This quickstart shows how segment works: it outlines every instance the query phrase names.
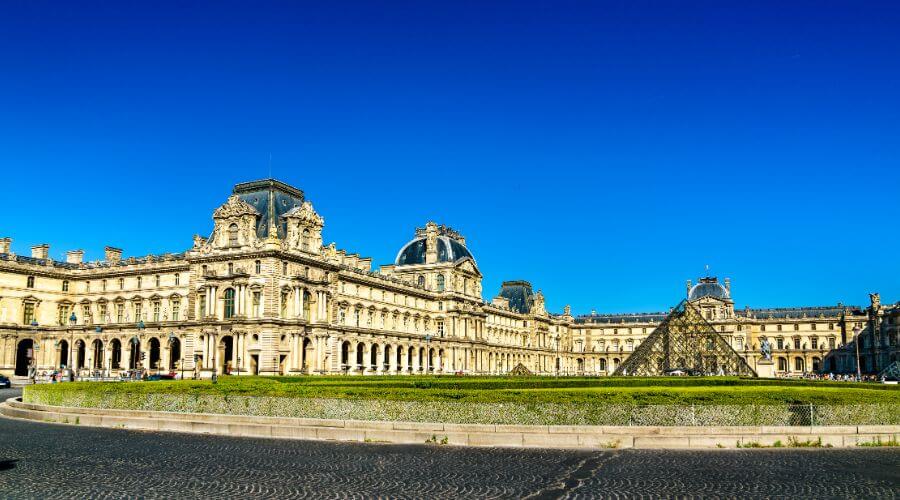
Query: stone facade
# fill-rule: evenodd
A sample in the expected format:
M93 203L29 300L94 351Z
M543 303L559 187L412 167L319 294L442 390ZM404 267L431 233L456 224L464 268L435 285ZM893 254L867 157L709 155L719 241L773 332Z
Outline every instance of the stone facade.
M394 264L373 271L371 259L322 243L324 221L300 190L272 179L235 185L233 194L213 213L214 228L210 237L194 236L192 247L183 253L124 258L119 248L107 247L103 261L84 262L82 250L68 251L65 263L50 259L48 245L34 246L30 258L11 253L9 237L0 239L0 373L25 375L32 362L41 371L72 365L82 374L113 376L124 370L138 368L208 377L213 373L252 374L309 374L506 373L521 364L534 374L610 374L652 331L666 313L571 316L568 306L562 314L547 313L542 293L524 281L505 282L498 296L488 302L482 300L481 272L462 235L450 228L429 222L401 249ZM735 311L728 280L722 285L714 278L704 278L695 286L688 285L688 297L752 367L757 363L760 339L769 337L779 373L798 374L815 370L849 371L847 358L855 327L861 332L864 371L874 371L897 358L900 308L873 303L868 309L844 306L789 309L747 309Z

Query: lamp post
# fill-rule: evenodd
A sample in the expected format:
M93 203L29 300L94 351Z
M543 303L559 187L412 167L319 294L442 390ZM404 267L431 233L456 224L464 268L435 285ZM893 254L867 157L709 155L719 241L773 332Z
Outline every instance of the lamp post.
M861 381L861 368L860 363L859 344L860 340L859 336L862 330L856 325L853 329L855 339L854 344L855 342L856 357L855 355L856 361L857 381Z
M71 367L73 366L72 359L72 350L74 346L74 331L73 329L77 321L77 318L73 310L69 318L70 346L69 344L70 352L69 363L70 373L72 373L72 380L74 381L75 377Z
M240 376L241 356L237 356L236 361L237 359L237 376Z

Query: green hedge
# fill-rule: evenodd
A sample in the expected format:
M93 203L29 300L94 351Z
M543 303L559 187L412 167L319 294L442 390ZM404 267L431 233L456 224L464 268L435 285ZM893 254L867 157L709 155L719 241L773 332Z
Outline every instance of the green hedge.
M577 402L558 403L532 402L465 402L441 400L418 401L382 399L318 398L237 395L233 394L196 394L131 391L104 391L76 390L71 383L68 390L29 387L25 394L26 402L49 405L115 409L287 417L369 420L393 420L430 422L537 425L648 425L661 426L684 425L728 426L741 425L844 425L879 424L900 425L900 413L896 404L814 405L721 405L635 405L618 403L600 404Z
M26 398L34 391L60 392L65 393L74 391L95 394L131 393L138 394L230 395L368 400L419 401L454 401L474 403L618 404L745 405L799 404L840 405L870 403L900 404L900 391L897 386L726 378L596 378L566 379L539 377L524 378L432 377L220 377L217 385L207 381L114 382L85 382L28 386L25 391Z

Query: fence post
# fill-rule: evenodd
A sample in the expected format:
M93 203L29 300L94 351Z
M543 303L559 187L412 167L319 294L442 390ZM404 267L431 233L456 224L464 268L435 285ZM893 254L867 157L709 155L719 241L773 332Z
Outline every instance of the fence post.
M812 403L811 402L809 406L810 408L810 426L814 426L815 425L814 414L814 407Z

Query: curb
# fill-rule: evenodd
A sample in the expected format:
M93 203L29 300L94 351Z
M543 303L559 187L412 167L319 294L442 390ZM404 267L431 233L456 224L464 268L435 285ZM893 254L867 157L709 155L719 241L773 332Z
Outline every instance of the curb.
M893 425L837 426L755 426L733 427L684 427L501 425L345 420L276 417L63 407L23 403L17 398L10 398L0 405L0 415L42 422L137 430L190 433L245 437L404 444L441 444L469 446L562 449L701 449L790 446L791 442L814 443L816 447L846 448L879 440L885 441L896 440L900 437L900 426Z

